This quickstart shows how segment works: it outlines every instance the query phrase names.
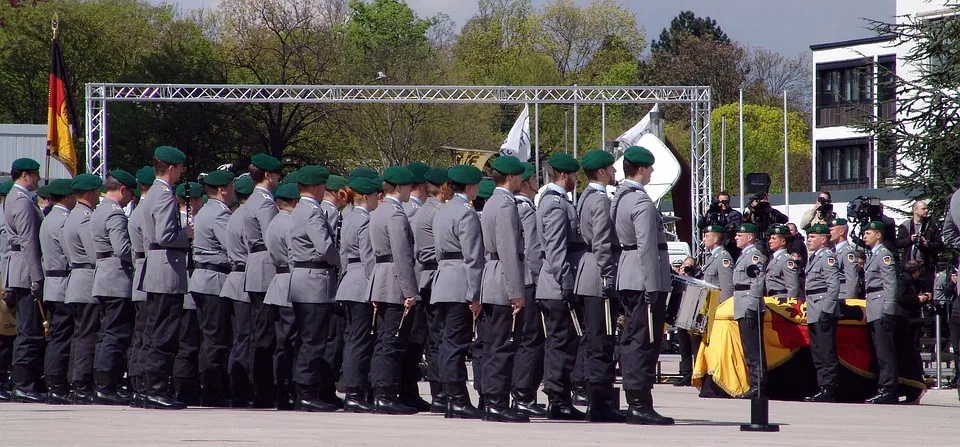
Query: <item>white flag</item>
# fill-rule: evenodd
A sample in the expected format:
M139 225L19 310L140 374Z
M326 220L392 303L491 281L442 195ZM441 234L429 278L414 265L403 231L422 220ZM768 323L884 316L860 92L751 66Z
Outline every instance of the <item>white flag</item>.
M653 108L634 126L623 133L617 139L621 151L636 144L645 134L652 132L650 125L650 114L659 110L659 104L655 104Z
M511 155L515 156L521 161L528 161L531 153L530 133L529 108L526 104L500 148L500 155Z

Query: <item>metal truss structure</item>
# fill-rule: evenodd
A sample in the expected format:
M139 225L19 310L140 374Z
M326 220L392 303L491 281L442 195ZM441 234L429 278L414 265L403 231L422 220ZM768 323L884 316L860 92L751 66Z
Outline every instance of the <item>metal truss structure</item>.
M313 103L396 104L409 103L432 104L554 104L587 105L659 103L690 105L692 215L697 216L712 196L710 112L711 108L711 88L699 86L629 86L607 87L567 86L381 86L377 85L357 86L335 85L311 86L281 85L136 84L91 83L85 85L86 101L86 150L87 172L106 177L107 170L108 102L227 103ZM698 247L699 232L693 224L692 246Z

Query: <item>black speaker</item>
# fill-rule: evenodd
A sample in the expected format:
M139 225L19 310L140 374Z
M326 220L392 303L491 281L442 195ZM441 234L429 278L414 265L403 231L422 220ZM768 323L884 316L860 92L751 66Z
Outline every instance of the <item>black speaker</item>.
M761 192L765 193L769 193L769 188L771 184L771 180L769 174L763 173L750 173L745 175L745 185L747 194L753 194Z

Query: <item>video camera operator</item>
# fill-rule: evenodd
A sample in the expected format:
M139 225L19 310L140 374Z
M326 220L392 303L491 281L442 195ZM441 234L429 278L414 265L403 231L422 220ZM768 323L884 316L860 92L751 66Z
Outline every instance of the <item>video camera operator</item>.
M862 240L863 227L873 221L879 221L884 224L882 244L893 253L898 253L896 241L896 225L893 219L883 214L884 207L878 198L860 196L849 203L847 210L848 215L847 219L849 223L856 225L859 230L859 234L855 232L851 232L851 240L859 247L866 249L869 246Z
M931 224L928 212L927 203L921 199L914 203L912 210L912 218L899 226L896 246L899 250L901 264L913 260L920 264L920 282L921 292L933 292L933 286L939 252L944 248L941 232L937 225Z
M821 191L818 195L817 201L812 208L804 212L800 220L800 227L805 231L815 224L822 224L827 225L838 216L833 208L832 197L830 192L826 191Z
M789 218L784 214L773 208L768 199L768 194L764 192L759 192L750 197L749 208L744 215L743 223L751 223L756 226L761 237L757 240L757 246L766 257L770 254L768 249L766 236L769 234L769 229L775 226L788 223Z
M733 240L734 230L743 222L743 215L738 211L730 206L730 194L724 190L717 194L715 199L698 220L698 227L701 231L712 226L722 226L727 230L724 239L728 241L725 248L735 261L740 252Z

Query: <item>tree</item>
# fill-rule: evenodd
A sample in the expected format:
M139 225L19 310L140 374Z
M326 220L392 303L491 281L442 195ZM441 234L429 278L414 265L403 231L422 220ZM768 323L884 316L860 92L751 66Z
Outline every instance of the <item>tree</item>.
M651 52L667 52L677 54L683 50L678 39L685 35L689 35L720 44L731 44L731 41L715 20L708 17L702 18L697 16L691 11L683 11L672 20L669 27L662 30L658 40L654 40L651 44Z
M783 91L787 91L788 104L793 108L808 115L811 103L810 62L808 53L803 53L791 58L774 51L759 47L755 47L750 50L747 60L749 70L744 95L746 101L753 104L770 105L781 105Z
M679 34L672 39L673 48L677 51L654 51L645 67L647 80L662 85L704 85L712 87L712 99L717 105L738 101L739 89L743 87L750 72L745 49L734 43L724 43L688 34Z

